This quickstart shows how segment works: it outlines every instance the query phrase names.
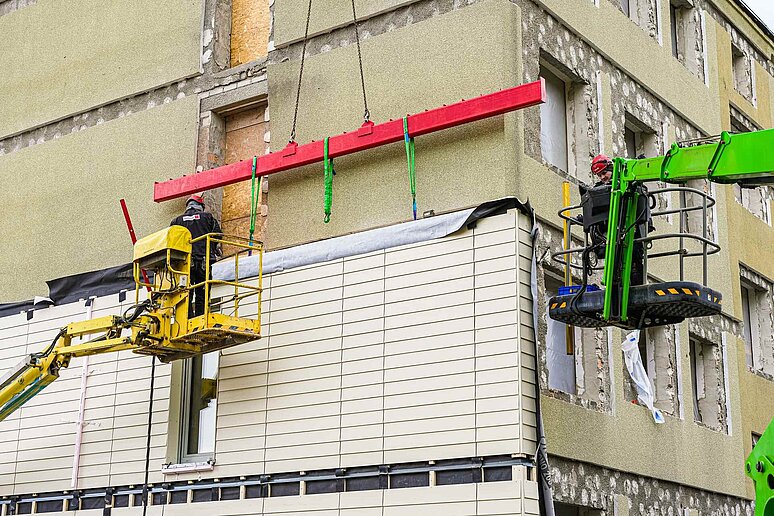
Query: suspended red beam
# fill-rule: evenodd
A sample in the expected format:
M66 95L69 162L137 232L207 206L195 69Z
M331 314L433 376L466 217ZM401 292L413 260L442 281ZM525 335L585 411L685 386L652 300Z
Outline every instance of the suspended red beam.
M543 103L546 99L543 78L537 81L408 116L407 123L410 136L415 137ZM154 184L154 202L160 202L235 183L250 179L252 175L252 159L204 171L199 173ZM334 158L404 140L403 120L399 119L379 124L368 122L355 131L329 137L329 156ZM324 145L323 140L301 145L291 142L282 150L258 157L255 176L263 176L323 161Z

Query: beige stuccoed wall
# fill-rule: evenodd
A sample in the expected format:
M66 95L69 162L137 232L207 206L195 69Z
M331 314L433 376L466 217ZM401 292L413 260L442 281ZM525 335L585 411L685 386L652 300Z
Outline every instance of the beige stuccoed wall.
M152 196L154 182L182 175L194 168L198 115L198 99L190 97L106 123L0 157L0 176L7 184L0 192L0 203L5 213L23 215L15 218L0 217L3 251L0 255L0 268L3 272L3 281L0 287L0 302L14 301L47 294L45 280L131 262L131 244L119 204L119 198L126 198L138 237L167 225L181 207L181 201L155 204Z
M728 228L726 233L728 256L725 273L730 276L729 291L724 300L724 304L729 313L738 319L742 319L739 267L740 262L769 279L774 278L774 262L771 258L774 245L774 228L751 214L734 199L732 188L719 186L724 192L726 201L721 208L721 220L725 221ZM751 432L762 433L771 421L774 414L774 383L749 371L746 365L744 340L728 336L729 351L736 355L736 366L733 370L738 380L741 410L741 424L737 429L742 441L743 458L748 456L752 448ZM756 61L755 65L757 102L755 106L734 90L733 79L730 35L718 24L714 24L718 37L717 52L721 82L719 101L723 115L723 129L730 130L729 109L730 103L762 128L771 128L774 120L772 94L774 80ZM753 30L745 30L744 34L757 46L768 53L774 49ZM725 11L738 27L748 28L737 11L726 6ZM754 487L751 480L745 479L747 497L754 498ZM774 212L774 206L769 207Z
M593 2L558 0L537 0L546 10L562 20L601 53L660 98L665 99L674 110L707 134L716 134L720 131L719 116L719 106L712 100L717 94L717 86L710 81L709 87L702 83L671 55L668 31L664 37L665 45L661 46L622 14L612 2L600 0L598 8ZM710 34L708 34L708 47L713 48ZM712 63L712 51L708 57ZM710 78L714 73L710 69Z
M618 329L611 332L614 409L608 414L589 410L549 397L542 398L549 452L556 455L737 496L753 496L742 470L742 454L749 452L750 429L764 428L774 410L769 396L760 395L773 387L771 383L745 371L743 343L730 334L724 336L729 377L730 435L700 427L692 421L687 326L682 324L679 337L681 361L681 405L685 414L682 419L668 416L666 425L656 426L647 410L624 399L622 375L626 376L620 344L624 336ZM613 38L632 24L603 1L597 9L591 3L544 0L543 4L612 60L708 134L716 134L727 126L729 96L740 96L731 90L730 42L724 29L707 16L708 85L703 84L672 58L668 46L660 47L641 31L627 30L627 38ZM730 188L716 185L718 238L723 250L709 260L710 285L724 294L724 312L740 318L737 261L740 252L749 263L763 266L760 270L771 277L768 240L771 228L752 215L739 219L745 210L735 203ZM557 226L562 223L555 213L561 206L561 178L530 157L522 156L519 162L518 196L529 199L541 218ZM763 127L770 127L770 87L768 75L758 66L758 109L743 105L744 111ZM609 79L604 73L602 78L605 149L611 149ZM649 271L658 277L674 279L677 271L675 260L660 260L649 264ZM605 18L609 31L595 31L589 21L594 16ZM700 280L699 261L688 272L690 280ZM571 188L572 202L579 202L576 188ZM703 465L709 460L714 464L710 472ZM675 140L672 130L668 138Z
M114 2L99 0L39 0L36 4L0 17L0 33L5 41L17 42L13 51L0 52L0 136L10 135L164 84L199 73L201 48L201 27L203 4L202 0L133 0L129 2Z
M491 0L363 41L362 48L370 110L375 123L520 84L520 8L504 0ZM398 143L336 160L331 224L323 224L323 164L270 177L271 221L268 227L267 245L273 248L337 235L412 218L404 143ZM515 168L518 114L511 114L417 138L416 146L418 214L431 209L440 212L474 204L516 192L517 176ZM303 143L356 129L362 122L362 97L354 45L306 58L296 140ZM299 61L269 66L269 97L272 111L271 124L272 139L282 145L290 133ZM481 27L491 28L482 35Z

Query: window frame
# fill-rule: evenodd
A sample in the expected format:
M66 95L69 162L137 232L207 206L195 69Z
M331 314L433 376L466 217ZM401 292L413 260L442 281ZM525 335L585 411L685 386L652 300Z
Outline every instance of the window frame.
M753 331L753 311L751 310L751 300L755 304L757 295L755 287L746 281L740 281L740 288L742 315L743 331L745 343L745 355L747 368L755 369L757 360L756 346L758 339L757 333ZM757 310L755 314L757 317Z
M561 84L564 104L563 116L564 136L564 168L548 158L543 143L543 127L544 117L547 112L549 102L547 102L541 105L540 115L541 125L540 139L541 141L541 157L543 161L549 165L558 169L570 175L571 163L571 129L569 107L571 100L571 81L568 81L561 72L541 59L539 66L539 77L543 78L546 82L547 97L548 96L549 82L553 82L553 78ZM552 77L544 77L546 73Z
M205 355L214 355L216 359L215 372L215 408L213 416L214 422L212 445L212 452L189 453L188 448L190 443L191 405L193 384L194 364L195 357L190 358L183 361L182 368L179 427L178 432L179 437L177 455L179 464L214 463L217 439L217 411L218 375L220 367L220 351L215 351Z

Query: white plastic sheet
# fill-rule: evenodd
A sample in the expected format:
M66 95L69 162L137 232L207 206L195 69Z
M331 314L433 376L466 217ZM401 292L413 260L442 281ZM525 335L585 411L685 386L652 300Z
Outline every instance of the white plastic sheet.
M572 354L568 355L566 349L566 325L550 318L547 319L546 352L547 367L550 372L548 376L549 388L568 393L576 393L575 356Z
M634 383L637 390L639 403L648 407L652 414L655 422L661 424L665 422L664 417L661 411L654 407L654 398L652 390L651 383L643 364L638 344L640 336L640 330L635 330L627 335L626 339L622 344L622 348L627 369Z
M265 253L262 266L263 275L303 266L362 254L383 249L441 238L460 229L475 209L471 209L445 214L319 241ZM212 274L213 279L229 281L235 280L235 265L233 260L225 260L214 264ZM257 276L259 263L258 256L239 258L239 278L247 278Z

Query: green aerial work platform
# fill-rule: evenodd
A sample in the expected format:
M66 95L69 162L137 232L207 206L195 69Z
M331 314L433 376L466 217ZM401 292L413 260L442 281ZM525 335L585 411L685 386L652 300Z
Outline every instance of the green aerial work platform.
M566 207L558 213L566 222L565 247L572 224L584 224L586 243L585 247L567 249L554 254L554 259L568 267L582 270L583 280L581 285L553 297L549 302L549 314L552 319L574 326L585 327L617 326L632 329L676 323L688 318L713 315L721 312L722 295L708 286L707 256L719 252L720 248L709 236L707 229L707 212L716 203L706 192L684 186L687 181L701 179L723 184L737 183L746 188L774 182L774 152L766 152L774 147L774 128L750 133L732 134L724 132L718 137L673 144L667 155L651 158L633 159L615 158L612 162L612 179L607 191L593 190L593 195L584 196L584 205ZM674 193L702 197L702 204L652 212L653 216L676 214L680 217L680 232L651 235L641 228L647 223L648 206L656 193ZM679 259L679 281L639 285L632 283L635 248L642 249L642 279L647 283L647 259L676 255ZM702 284L685 281L685 258L702 257ZM656 240L679 239L679 249L649 254L647 250ZM701 235L686 231L690 211L702 211ZM589 274L604 270L601 291L586 284ZM604 241L589 244L589 233L592 226L608 228L596 239ZM655 181L679 185L650 191L643 184ZM604 267L597 267L594 256L600 256L604 246ZM572 216L569 212L583 207L583 217ZM581 265L572 262L571 255L581 255ZM689 241L694 241L700 250L689 249Z
M748 476L753 479L755 486L756 499L755 516L774 516L774 418L760 438L747 459L745 467Z

